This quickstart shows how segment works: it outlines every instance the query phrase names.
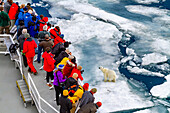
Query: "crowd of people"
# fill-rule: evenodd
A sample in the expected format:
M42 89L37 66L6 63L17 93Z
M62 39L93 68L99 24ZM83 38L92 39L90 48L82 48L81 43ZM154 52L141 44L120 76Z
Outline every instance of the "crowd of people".
M30 3L27 3L27 5L13 2L13 0L7 0L5 3L1 0L0 1L0 34L4 33L9 34L10 29L14 26L18 27L17 28L17 36L16 40L17 40L19 44L19 48L23 58L23 63L26 68L28 65L28 72L37 76L38 72L33 64L34 61L38 63L42 63L42 67L46 72L46 78L45 78L50 90L55 89L56 98L55 100L57 105L60 106L60 113L95 113L99 107L103 104L100 102L94 103L95 98L94 95L97 91L97 89L93 87L90 91L88 82L83 85L79 84L78 80L83 81L83 77L82 75L83 71L81 66L76 63L76 57L72 54L68 48L71 43L65 40L63 34L61 34L60 27L58 26L53 27L48 21L48 17L44 17L43 15L38 15L34 9L32 8ZM36 53L37 53L36 59L34 60Z

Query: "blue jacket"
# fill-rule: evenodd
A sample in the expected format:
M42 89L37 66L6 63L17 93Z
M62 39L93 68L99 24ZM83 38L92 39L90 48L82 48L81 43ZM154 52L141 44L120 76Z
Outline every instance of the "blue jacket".
M21 9L20 10L20 11L18 15L18 19L16 20L15 25L19 25L19 20L24 20L24 12L23 8Z
M39 28L39 24L37 19L35 22L32 20L28 23L28 25L29 33L31 37L35 37L35 35L38 35Z
M28 27L28 21L29 23L32 19L32 18L31 14L27 12L27 13L24 14L24 21L25 27Z

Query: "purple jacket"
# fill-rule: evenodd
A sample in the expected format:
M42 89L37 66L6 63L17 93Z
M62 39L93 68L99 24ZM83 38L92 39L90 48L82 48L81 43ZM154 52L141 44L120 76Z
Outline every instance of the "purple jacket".
M54 75L54 80L53 85L60 86L58 85L58 81L59 78L59 82L65 82L66 80L67 79L63 79L63 75L61 71L57 71L57 75L56 74L55 72ZM57 78L56 75L57 77L58 75L58 79Z

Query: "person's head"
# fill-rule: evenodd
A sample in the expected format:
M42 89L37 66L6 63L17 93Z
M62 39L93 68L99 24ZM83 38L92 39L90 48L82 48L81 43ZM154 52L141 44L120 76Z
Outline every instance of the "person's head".
M71 62L75 64L76 62L76 58L75 55L73 59L71 59Z
M7 0L7 1L11 6L13 4L13 0Z
M59 33L60 31L60 30L59 26L54 27L58 30Z
M83 85L83 89L86 91L88 91L89 87L89 85L90 84L86 83Z
M47 25L48 26L51 28L52 25L48 22Z
M40 17L42 20L44 17L44 15L41 14Z
M21 4L20 9L24 8L25 6L25 4Z
M28 12L28 8L26 7L23 8L24 12Z
M36 20L36 16L33 16L32 19L35 23Z
M80 72L82 70L82 66L79 65L77 68Z
M49 35L47 34L45 34L45 40L49 40Z
M99 100L96 104L98 108L102 106L102 104Z
M64 41L64 47L67 48L68 48L71 43L71 42L66 41L65 43Z
M2 7L0 7L0 11L3 11L5 9Z
M93 88L89 91L93 94L95 94L97 91L97 89L95 88Z
M27 29L25 27L22 31L22 34L26 34L27 33Z
M78 74L77 73L73 73L72 79L73 77L76 81L78 77Z
M63 96L68 96L68 90L64 89L66 90L63 90Z
M60 64L58 67L58 70L62 70L64 68L64 64Z
M19 3L17 2L16 3L19 7Z
M29 33L25 33L24 36L25 38L29 38L30 36L30 34Z
M43 28L44 31L47 31L48 26L46 25L44 25Z
M67 57L71 60L75 57L71 55L70 55Z
M31 6L31 3L27 3L27 6Z

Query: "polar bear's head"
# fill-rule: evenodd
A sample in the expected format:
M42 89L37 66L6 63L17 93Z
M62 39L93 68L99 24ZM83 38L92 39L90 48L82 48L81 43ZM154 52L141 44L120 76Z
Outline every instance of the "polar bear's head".
M101 66L99 68L104 74L106 69Z

